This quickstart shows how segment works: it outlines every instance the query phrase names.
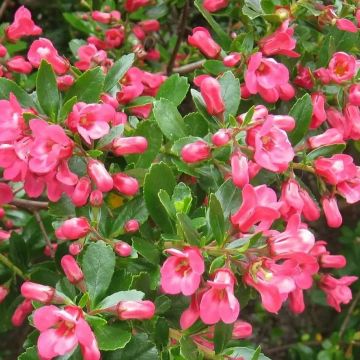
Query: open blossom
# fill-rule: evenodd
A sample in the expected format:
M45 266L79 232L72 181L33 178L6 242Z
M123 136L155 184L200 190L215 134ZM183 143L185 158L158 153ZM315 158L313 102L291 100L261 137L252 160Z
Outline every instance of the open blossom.
M200 304L200 318L204 323L209 325L217 323L221 320L225 323L232 323L236 321L239 315L240 309L240 303L234 295L235 276L230 269L223 268L216 270L213 280L206 281L210 289L203 294Z
M181 157L184 162L189 163L194 163L206 160L211 157L211 150L209 145L205 142L201 140L188 144L183 147L181 151Z
M161 275L161 286L164 292L170 294L177 294L181 293L187 296L194 294L198 288L200 283L201 277L204 271L204 261L198 248L194 247L186 247L182 251L175 249L167 249L166 251L171 255L164 263L160 271Z
M311 75L311 71L309 67L304 67L300 64L298 64L297 67L297 71L298 71L297 75L294 80L294 84L298 86L302 87L305 89L312 89L314 85L313 79Z
M103 63L107 60L107 53L103 50L99 50L92 44L87 44L89 45L84 45L79 47L77 54L79 59L74 65L79 69L83 71L87 70L93 66L101 65Z
M232 223L238 227L241 232L247 232L253 225L258 224L259 231L269 229L273 222L281 216L279 211L281 204L277 202L276 194L274 190L264 185L262 185L255 187L247 183L242 190L242 203L240 207L231 217Z
M294 51L293 51L296 45L296 40L293 38L294 30L293 28L289 28L289 20L285 20L281 25L275 32L263 38L259 42L260 48L263 54L267 56L276 55L283 55L291 57L298 57L301 55Z
M107 29L105 32L105 39L106 47L109 49L116 48L120 46L123 42L125 37L125 34L123 28L110 28L112 29Z
M68 71L69 67L69 63L65 59L58 55L58 51L55 48L51 41L45 38L41 38L34 41L31 45L28 52L27 56L29 60L33 67L38 68L40 65L42 60L46 60L50 64L51 64L54 70L58 75L62 75Z
M81 217L77 218L72 218L68 220L65 221L61 226L56 229L55 233L57 237L58 238L62 240L76 240L85 236L90 232L90 225L88 221L85 217Z
M214 115L216 116L222 114L225 110L225 104L221 94L221 87L219 81L209 76L202 80L200 86L200 91L205 103L207 111L210 115Z
M192 31L192 35L188 35L188 43L193 46L197 48L206 56L210 58L216 58L219 54L222 48L212 39L211 35L207 29L203 27L195 27Z
M352 297L352 293L349 286L358 279L356 276L344 276L339 279L337 279L330 275L326 274L321 277L319 287L325 292L328 304L340 313L341 309L340 304L347 304L351 301Z
M43 30L39 26L35 25L34 21L32 19L31 13L26 7L22 6L15 12L14 20L5 30L6 35L8 39L12 41L16 41L23 37L28 36L37 36L41 34Z
M87 104L80 102L75 104L66 121L67 125L72 132L78 132L87 143L91 145L91 140L99 139L108 133L110 129L109 122L112 122L115 116L115 111L112 106L105 104Z
M266 101L272 103L276 102L281 96L281 92L280 88L287 85L289 80L289 72L285 65L277 62L271 58L264 58L261 52L257 52L250 57L245 75L245 83L247 88L251 94L255 94L259 93L262 98Z
M344 52L337 52L333 54L333 55L329 63L328 69L331 80L337 83L341 83L345 81L350 80L356 73L356 59L355 57Z
M34 313L33 319L35 328L41 332L37 344L38 352L41 357L49 360L66 354L74 350L77 345L80 345L82 355L85 360L96 360L100 359L100 352L97 345L96 339L89 325L85 320L81 308L74 306L66 306L63 310L52 305L38 308Z

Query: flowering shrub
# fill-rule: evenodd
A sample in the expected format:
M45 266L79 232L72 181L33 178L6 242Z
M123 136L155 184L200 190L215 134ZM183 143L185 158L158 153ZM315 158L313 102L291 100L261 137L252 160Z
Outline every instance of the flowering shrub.
M24 5L17 9L13 21L1 27L0 50L0 222L0 295L2 322L19 327L28 322L34 329L27 338L21 359L225 359L268 359L259 348L252 350L244 340L252 335L252 325L241 316L248 303L259 304L268 312L276 314L286 306L296 315L306 311L305 295L317 288L325 294L328 305L338 311L352 300L351 286L358 278L350 273L337 278L332 271L346 266L345 256L331 253L325 240L317 239L312 227L323 213L329 228L340 228L343 219L338 204L360 202L360 169L349 150L360 138L359 36L360 12L355 1L337 2L335 6L313 1L168 1L130 0L118 2L83 1L78 11L63 14L73 29L67 57L42 32L41 24ZM165 17L173 6L180 16L175 27Z

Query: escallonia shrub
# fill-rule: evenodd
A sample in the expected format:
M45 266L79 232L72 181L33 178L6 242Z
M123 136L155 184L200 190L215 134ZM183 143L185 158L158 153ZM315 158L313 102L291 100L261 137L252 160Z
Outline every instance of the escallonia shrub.
M128 0L118 3L84 1L78 11L64 14L64 18L73 28L69 54L66 58L42 32L40 24L23 5L16 10L12 23L1 26L0 49L0 201L1 209L0 250L0 298L4 327L24 326L27 321L35 329L28 336L20 359L145 359L268 359L260 351L247 348L241 340L252 336L252 325L241 317L245 308L259 302L266 311L276 314L285 306L298 315L306 310L305 294L316 288L325 293L328 305L338 311L352 300L351 287L357 276L334 277L331 270L345 267L347 259L328 250L326 241L317 238L312 226L323 214L330 229L342 226L341 204L356 204L360 199L360 168L347 148L360 139L359 31L360 11L356 1L343 2L342 8L319 1L168 1ZM165 16L173 5L181 16L175 31Z

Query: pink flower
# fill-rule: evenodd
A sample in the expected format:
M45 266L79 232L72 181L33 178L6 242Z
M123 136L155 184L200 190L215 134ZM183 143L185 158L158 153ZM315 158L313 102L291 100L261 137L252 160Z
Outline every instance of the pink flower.
M58 75L62 75L68 71L69 67L69 63L65 59L58 55L58 52L53 45L51 41L45 38L41 38L34 41L31 45L27 55L28 59L33 67L37 68L40 66L42 59L46 60L50 64L51 64L54 70Z
M360 201L360 170L358 166L357 169L357 175L353 178L346 181L342 182L337 185L337 189L338 193L346 199L347 203L352 204L357 202Z
M32 69L32 66L30 62L26 61L26 59L22 56L14 56L14 57L8 60L6 64L7 68L11 71L20 73L27 74L31 73Z
M254 158L257 163L264 168L274 172L282 172L287 169L295 154L291 144L285 131L274 125L272 119L268 118L256 133L255 138L255 151Z
M200 318L205 324L210 325L217 323L221 320L225 323L232 323L237 320L240 310L240 303L234 295L234 287L236 280L234 275L228 268L217 269L214 275L214 280L206 282L211 287L203 295L200 304Z
M30 126L34 139L30 152L31 158L29 162L29 169L35 173L46 174L53 170L59 165L61 161L69 158L72 154L74 144L66 134L62 127L58 125L51 125L43 120L37 119L30 120Z
M177 294L181 293L187 296L194 294L198 288L200 283L201 277L204 271L204 260L198 248L194 247L187 247L182 251L175 249L168 249L166 250L171 256L165 261L160 270L161 278L161 287L164 292L170 294Z
M25 298L30 300L37 301L45 303L56 302L61 303L65 300L57 294L55 288L27 281L22 284L21 289L21 295Z
M313 247L315 243L315 238L313 234L301 223L300 214L293 214L288 221L287 226L285 231L281 233L275 233L268 239L268 243L271 254L276 255L296 253L296 252L309 253Z
M0 58L2 58L6 56L7 54L7 50L5 46L1 44L0 45Z
M245 83L247 88L251 94L255 94L259 93L262 98L266 101L272 103L276 102L279 98L279 87L288 83L289 79L289 70L282 64L277 62L271 58L263 58L262 54L261 52L257 52L250 57L245 75Z
M125 5L124 3L125 10L129 12L133 12L137 10L139 8L148 5L148 2L149 4L150 0L126 0Z
M127 257L131 255L132 253L132 248L130 245L123 241L118 241L115 243L114 250L116 253L117 254L122 257Z
M132 320L130 319L143 320L150 319L154 316L155 312L155 306L153 302L147 300L143 301L122 301L118 303L117 308L117 313L120 320Z
M239 151L235 151L231 156L231 172L232 178L234 185L242 189L245 185L249 183L250 178L249 174L248 161L247 157Z
M351 122L348 122L345 118L345 116L336 109L331 107L332 108L330 108L326 110L327 116L327 121L331 126L332 127L338 130L342 135L344 139L345 140L349 139L351 134Z
M211 155L211 150L209 145L205 142L201 140L186 145L182 148L181 153L181 157L184 162L189 163L194 163L209 159Z
M320 258L320 263L321 267L326 268L334 268L338 269L342 268L346 266L346 259L344 256L340 255L331 255L328 253L324 253L326 254L322 254Z
M302 199L303 203L303 207L302 212L306 220L311 221L316 221L320 216L320 210L317 204L307 191L303 189L300 189L300 195Z
M326 196L321 199L322 205L326 219L328 226L332 228L337 228L341 226L342 222L342 217L340 212L338 206L335 196L328 197Z
M90 177L94 182L99 190L103 192L107 192L113 189L113 180L111 176L106 169L103 163L97 160L91 159L89 162L87 167L88 173Z
M192 326L198 319L200 315L200 303L202 296L206 290L207 289L202 289L197 291L191 296L190 306L189 304L189 306L182 314L180 318L180 325L183 330L185 330Z
M212 135L211 139L213 144L218 147L220 147L226 145L231 139L231 130L229 129L219 129L216 133Z
M11 321L14 326L18 327L22 325L26 317L33 311L33 307L32 302L30 299L25 299L23 302L18 305L14 312L12 316Z
M211 12L215 12L225 8L228 6L229 0L204 0L203 5L203 6L207 11Z
M242 339L250 337L252 334L253 329L251 324L247 322L242 320L235 321L232 333L232 338L235 339Z
M101 206L103 203L103 194L100 190L94 189L90 194L89 203L90 201L91 206L96 207L101 207Z
M71 196L72 203L77 207L81 207L85 205L87 203L91 190L91 182L89 178L87 177L83 177L79 179Z
M333 54L328 67L329 73L331 80L339 84L345 81L352 79L356 72L356 59L355 57L344 52L337 52Z
M71 75L64 75L63 76L59 76L56 80L58 88L61 91L65 91L67 90L73 85L74 81L74 77Z
M122 29L117 28L113 28L105 31L105 41L107 48L111 49L119 47L123 42L125 37L124 30Z
M72 351L79 343L84 360L96 360L100 359L100 353L96 343L96 339L89 325L84 319L82 310L78 307L74 306L66 306L63 310L51 305L36 309L33 316L34 326L41 332L37 344L39 355L43 358L50 360L58 356L64 355Z
M90 69L93 66L102 65L107 59L107 53L103 50L97 50L96 46L92 44L87 44L89 45L84 45L79 47L77 53L79 60L74 65L79 69L83 71Z
M300 193L300 187L298 183L295 179L290 178L282 184L280 202L282 203L280 211L282 215L286 220L294 214L301 214L304 204L303 200Z
M339 279L337 279L328 274L321 276L319 287L325 292L328 304L340 313L341 309L340 304L348 304L352 298L352 294L349 286L359 278L355 276L344 276Z
M348 103L343 110L345 116L345 120L348 125L350 131L349 138L355 140L360 140L360 110L359 106L351 105L353 104Z
M111 22L115 22L120 20L121 18L121 13L118 11L114 10L109 13L98 11L93 11L91 14L92 19L96 21L101 23L108 24Z
M61 226L56 229L55 233L56 237L62 240L76 240L85 236L90 232L90 225L88 221L85 217L81 217L77 218L76 217L65 221Z
M221 94L221 87L219 82L215 79L211 77L207 77L200 83L200 91L205 103L207 111L210 115L214 115L217 116L221 114L225 111L225 106L224 101Z
M121 193L128 196L134 196L139 190L139 185L138 180L124 173L117 173L112 176L114 185L114 188Z
M312 118L310 126L311 129L315 129L319 127L326 119L326 115L325 108L326 98L324 94L320 92L315 93L311 94L311 98L313 107L313 111Z
M22 6L16 11L13 23L8 26L5 30L6 35L8 39L12 41L16 41L23 37L28 36L37 36L42 33L42 29L33 22L32 18L31 13L28 9Z
M237 65L240 61L242 57L241 55L242 54L237 52L233 52L228 55L224 57L223 62L224 65L228 67L233 67Z
M140 26L145 33L155 32L160 30L160 24L158 20L154 19L151 19L147 20L139 21L138 26Z
M345 144L344 140L343 139L343 135L335 128L331 128L329 129L328 129L324 132L318 135L308 138L308 143L310 147L310 148L314 149L322 146L326 146L334 144Z
M84 279L84 275L81 269L75 259L70 255L66 255L61 258L61 266L66 276L70 283L74 284L78 284L79 283Z
M314 85L313 78L312 80L311 72L310 68L301 66L301 64L297 64L297 69L298 73L294 80L294 84L295 84L306 89L312 89Z
M188 43L192 46L197 48L206 56L210 58L216 58L219 54L222 48L212 39L211 35L207 29L203 27L195 27L192 31L192 35L188 35Z
M13 199L13 193L12 189L9 185L4 183L0 183L0 206L11 202Z
M293 50L296 46L296 40L293 38L294 30L293 28L289 28L289 20L285 20L281 25L274 33L267 36L263 38L259 41L259 45L261 50L263 54L267 56L276 55L283 55L291 57L298 57L301 55Z
M269 229L273 222L280 217L279 209L281 205L277 200L275 191L265 185L262 185L255 187L247 183L242 190L242 203L239 209L231 217L231 222L238 227L240 231L247 232L254 224L259 224L259 230L264 230Z
M91 140L99 139L109 132L110 128L108 123L113 121L116 112L112 106L105 104L87 104L80 102L75 104L66 121L66 123L70 130L75 133L78 132L87 143L91 145Z
M357 26L351 21L345 18L341 18L336 20L336 27L340 30L349 32L354 33L356 33L358 30Z
M139 154L143 153L147 150L148 146L148 143L146 138L141 136L135 136L131 137L119 137L113 140L112 145L112 150L115 155L119 156L123 156L133 154Z
M348 88L349 96L348 94L350 104L357 106L360 106L360 84L353 84Z
M336 154L329 158L320 157L314 161L314 165L316 173L317 174L324 178L326 182L332 185L335 185L339 183L350 179L356 176L357 170L356 166L353 162L353 158L349 155L343 154Z

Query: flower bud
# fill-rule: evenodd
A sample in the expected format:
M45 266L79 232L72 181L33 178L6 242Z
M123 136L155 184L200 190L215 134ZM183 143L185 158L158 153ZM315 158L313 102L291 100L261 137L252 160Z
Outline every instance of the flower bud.
M30 299L26 299L20 304L18 306L12 316L11 321L13 325L17 327L21 326L27 316L32 312L33 308L33 307L32 303Z
M349 95L348 96L349 102L353 105L360 106L360 84L355 84L351 85L348 91L349 91Z
M233 67L239 63L241 59L241 54L237 52L232 52L232 53L223 58L223 64L228 67Z
M0 45L0 58L5 57L7 53L7 51L6 47L1 44Z
M346 259L344 256L340 255L335 255L323 254L320 259L320 263L323 268L335 268L337 269L342 268L346 266Z
M114 140L112 144L112 150L114 154L118 156L122 156L132 154L140 154L146 151L148 147L148 144L147 139L141 136L136 136L134 137L120 137Z
M214 41L209 32L206 28L202 27L195 27L192 31L192 35L188 35L188 43L192 46L197 48L206 56L210 58L216 58L219 54L222 48Z
M206 77L201 83L200 87L200 91L206 105L207 111L210 115L214 115L216 116L222 114L225 110L225 105L221 93L221 87L219 82L215 79L211 77Z
M123 241L117 241L114 247L115 253L122 257L127 257L131 255L132 253L132 248L130 245Z
M90 225L88 221L85 217L81 217L77 218L72 218L68 220L65 221L60 227L56 229L55 234L59 239L64 240L76 240L85 236L89 233L90 229Z
M119 319L124 320L136 319L137 320L144 320L149 319L153 317L155 313L155 304L150 301L146 300L144 301L122 301L118 303L117 308L117 312Z
M61 91L65 91L67 90L73 85L74 81L74 77L70 75L64 75L63 76L59 76L56 80L58 89Z
M304 216L306 220L311 221L316 221L320 216L320 210L318 206L314 200L312 198L307 191L301 188L300 191L300 196L302 199L303 203L303 207L302 211Z
M70 255L66 255L62 257L61 261L61 265L64 272L66 276L70 283L74 284L78 284L80 282L84 279L84 276L82 271L75 259Z
M138 180L126 174L122 173L118 173L113 175L113 179L114 187L117 191L125 195L130 196L134 196L139 190L139 185Z
M88 164L88 173L90 177L94 182L99 190L103 192L107 192L113 189L113 181L111 176L106 169L104 165L104 164L99 161L95 160L90 160Z
M212 135L212 142L215 146L220 147L226 145L231 139L231 131L228 129L221 129L216 132L216 133Z
M21 289L21 293L24 298L34 301L38 301L44 303L49 303L53 301L56 296L55 295L55 289L52 287L39 284L28 281L27 281L22 284Z
M69 251L71 255L76 256L82 251L83 247L81 243L77 242L72 242L74 243L71 243L69 247Z
M1 304L8 294L9 293L9 289L3 285L0 285L0 304Z
M232 154L231 159L231 170L232 178L234 185L240 188L242 188L247 184L249 183L249 175L248 160L245 155L244 155L238 151L236 151Z
M210 158L211 154L209 145L205 142L201 140L200 140L193 143L188 144L183 147L181 151L181 156L183 161L187 163L194 163L205 160L209 158Z
M96 207L101 207L101 206L103 202L103 193L99 190L93 190L90 195L90 202L91 206Z
M323 197L322 200L322 204L327 223L329 227L333 228L337 228L341 226L342 222L342 217L340 212L338 206L336 199L334 196L330 196L332 197Z
M252 335L252 325L245 321L239 320L234 323L234 326L232 334L232 338L235 339L241 339L249 337Z
M124 226L124 229L126 233L133 233L138 231L140 226L139 222L135 219L130 219L132 220L127 221Z
M331 128L329 129L328 129L324 132L318 135L310 137L308 140L309 146L313 149L318 147L331 145L334 144L342 144L344 143L343 136L336 128Z
M58 246L58 244L57 243L53 243L52 242L51 247L48 245L45 246L44 251L44 255L48 257L51 257L52 255L52 251L55 252L56 252L56 250Z
M229 2L229 0L204 0L203 5L204 8L209 12L215 12L227 7Z
M76 207L81 207L85 205L86 204L91 191L91 182L89 178L87 177L81 177L76 185L72 195L71 194L71 199L73 203Z

